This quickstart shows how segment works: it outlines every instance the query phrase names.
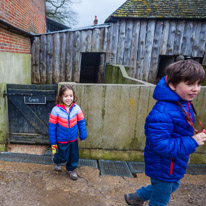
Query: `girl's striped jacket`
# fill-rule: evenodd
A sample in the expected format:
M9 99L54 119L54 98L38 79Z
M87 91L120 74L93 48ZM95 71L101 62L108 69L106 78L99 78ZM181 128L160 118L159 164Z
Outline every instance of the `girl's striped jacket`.
M70 108L68 113L65 106L66 105L61 105L57 104L52 110L49 119L49 140L51 145L54 145L58 143L66 143L75 141L78 137L78 130L79 132L79 136L80 140L85 140L87 136L87 135L86 125L83 113L80 107L76 104L73 104Z

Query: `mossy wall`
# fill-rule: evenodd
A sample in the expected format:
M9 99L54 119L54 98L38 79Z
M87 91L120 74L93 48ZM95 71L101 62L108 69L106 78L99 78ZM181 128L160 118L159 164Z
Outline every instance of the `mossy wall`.
M21 84L31 84L31 55L29 54L12 53L6 52L0 52L0 83L4 82L8 83Z
M6 144L8 131L8 127L7 110L7 104L6 99L3 95L5 90L6 90L6 84L4 83L0 83L0 118L1 116L0 121L0 151L6 151Z
M144 128L145 120L156 101L152 97L155 86L150 86L131 84L132 85L114 84L81 84L69 83L72 84L76 92L78 99L77 104L79 104L83 111L87 126L88 136L87 140L83 142L79 142L80 152L80 158L105 159L117 160L138 161L143 161L145 141ZM206 125L206 112L205 108L206 102L206 87L203 87L200 93L194 102L197 112L205 125ZM196 153L190 157L192 157L191 162L203 163L204 157L206 157L206 145L203 146L198 147ZM199 127L196 120L196 127ZM65 83L60 83L60 85Z
M153 85L149 83L148 83L144 81L129 77L127 71L128 73L129 67L121 65L107 64L106 63L105 74L105 81L103 81L107 84L129 84L146 85Z
M0 151L5 151L6 149L6 143L8 135L8 111L7 98L3 96L4 90L6 93L6 84L8 83L21 84L31 84L31 55L29 54L12 53L8 52L0 52L0 93L0 125Z

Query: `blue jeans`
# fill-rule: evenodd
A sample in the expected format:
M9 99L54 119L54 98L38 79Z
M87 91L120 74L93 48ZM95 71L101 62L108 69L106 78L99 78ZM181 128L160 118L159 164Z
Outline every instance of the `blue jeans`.
M58 148L57 152L54 157L53 160L55 164L60 164L66 162L67 162L66 167L67 170L69 171L73 171L77 167L79 159L79 151L78 146L78 142L77 140L73 142L69 142L65 144L61 144L59 143L57 144Z
M151 184L146 187L141 187L141 188L137 190L137 193L138 197L144 199L145 201L149 200L149 206L166 206L169 202L171 194L179 187L180 181L172 182L166 182L152 178L151 179Z

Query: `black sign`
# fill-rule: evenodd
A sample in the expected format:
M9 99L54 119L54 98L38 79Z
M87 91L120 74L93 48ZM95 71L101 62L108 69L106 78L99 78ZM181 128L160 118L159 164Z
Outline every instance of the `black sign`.
M38 96L24 96L24 103L27 104L46 104L46 97Z

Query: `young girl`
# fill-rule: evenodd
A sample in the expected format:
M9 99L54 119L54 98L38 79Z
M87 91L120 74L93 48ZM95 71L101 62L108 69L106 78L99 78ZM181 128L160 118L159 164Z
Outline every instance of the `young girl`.
M78 142L77 140L79 131L79 137L81 141L85 140L87 136L86 126L84 116L82 112L80 107L76 104L77 98L74 90L71 85L62 85L59 90L59 94L56 99L56 106L52 109L49 120L49 139L52 149L53 158L54 164L55 169L59 171L61 170L61 163L67 162L66 166L66 170L72 180L77 180L78 177L75 171L79 160Z

